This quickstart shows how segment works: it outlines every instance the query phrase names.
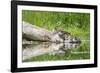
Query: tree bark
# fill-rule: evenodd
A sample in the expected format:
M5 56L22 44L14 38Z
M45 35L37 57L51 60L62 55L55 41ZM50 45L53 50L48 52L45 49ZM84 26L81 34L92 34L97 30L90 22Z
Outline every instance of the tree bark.
M23 21L22 26L23 26L22 30L23 28L22 34L23 32L23 37L27 38L31 40L35 40L46 41L51 41L52 36L52 32L47 30L43 28L41 28L37 26L33 25Z

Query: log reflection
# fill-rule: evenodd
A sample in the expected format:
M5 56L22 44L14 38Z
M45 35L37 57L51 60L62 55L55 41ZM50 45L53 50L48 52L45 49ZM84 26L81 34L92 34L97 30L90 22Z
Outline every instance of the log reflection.
M58 43L44 42L39 42L33 41L35 42L31 42L31 44L25 44L25 43L22 45L23 49L22 54L23 52L23 57L22 55L23 59L23 60L27 59L31 59L29 58L34 57L45 54L53 55L58 54L62 54L66 53L67 50L76 48L81 44L79 43Z

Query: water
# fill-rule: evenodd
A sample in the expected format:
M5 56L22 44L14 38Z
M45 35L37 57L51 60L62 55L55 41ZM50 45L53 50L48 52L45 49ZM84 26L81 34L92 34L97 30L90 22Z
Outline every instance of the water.
M80 43L58 43L44 42L30 41L29 42L23 43L22 48L23 46L22 54L23 62L39 61L43 61L58 60L69 60L84 59L88 59L90 58L90 54L89 50L90 52L90 47L88 46L90 46L88 41L87 41Z

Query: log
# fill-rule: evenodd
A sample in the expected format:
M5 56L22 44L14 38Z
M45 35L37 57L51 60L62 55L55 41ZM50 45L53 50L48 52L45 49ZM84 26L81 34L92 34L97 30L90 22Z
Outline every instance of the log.
M35 25L27 23L28 22L23 21L22 25L23 27L23 37L27 38L31 40L35 40L44 41L51 41L51 36L52 38L51 34L52 36L52 32L47 30L48 29L41 28Z
M68 42L75 43L80 43L81 42L79 38L73 37L70 33L60 30L50 31L44 28L41 28L33 24L28 23L24 21L22 23L23 29L22 27L23 31L22 29L23 37L24 39L24 36L26 40L26 38L31 40L32 41L36 41L34 40L39 41L55 42L66 42L70 43Z

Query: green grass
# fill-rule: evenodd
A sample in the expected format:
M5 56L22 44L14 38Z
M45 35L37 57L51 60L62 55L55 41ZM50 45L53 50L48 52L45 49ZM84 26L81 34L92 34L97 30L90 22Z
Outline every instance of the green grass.
M62 56L60 55L53 55L55 56L49 55L47 54L35 57L32 57L34 58L24 60L23 62L27 62L38 61L49 61L53 60L51 61L64 60L80 60L84 58L84 59L88 59L89 57L89 53L84 54L86 55L82 54L70 54L66 53L66 54Z
M63 12L49 12L37 11L33 11L23 10L22 13L22 20L32 24L40 27L45 28L51 31L52 30L56 27L60 28L67 32L69 32L74 36L78 37L82 40L90 40L90 14L88 13L79 13ZM56 60L69 60L84 59L89 59L90 57L90 42L82 42L82 43L79 48L72 49L71 51L78 52L78 51L89 52L87 53L79 54L75 54L68 52L66 54L62 55L58 56L60 55L49 55L47 54L35 57L33 57L30 59L25 60L22 62L37 61L41 61Z

